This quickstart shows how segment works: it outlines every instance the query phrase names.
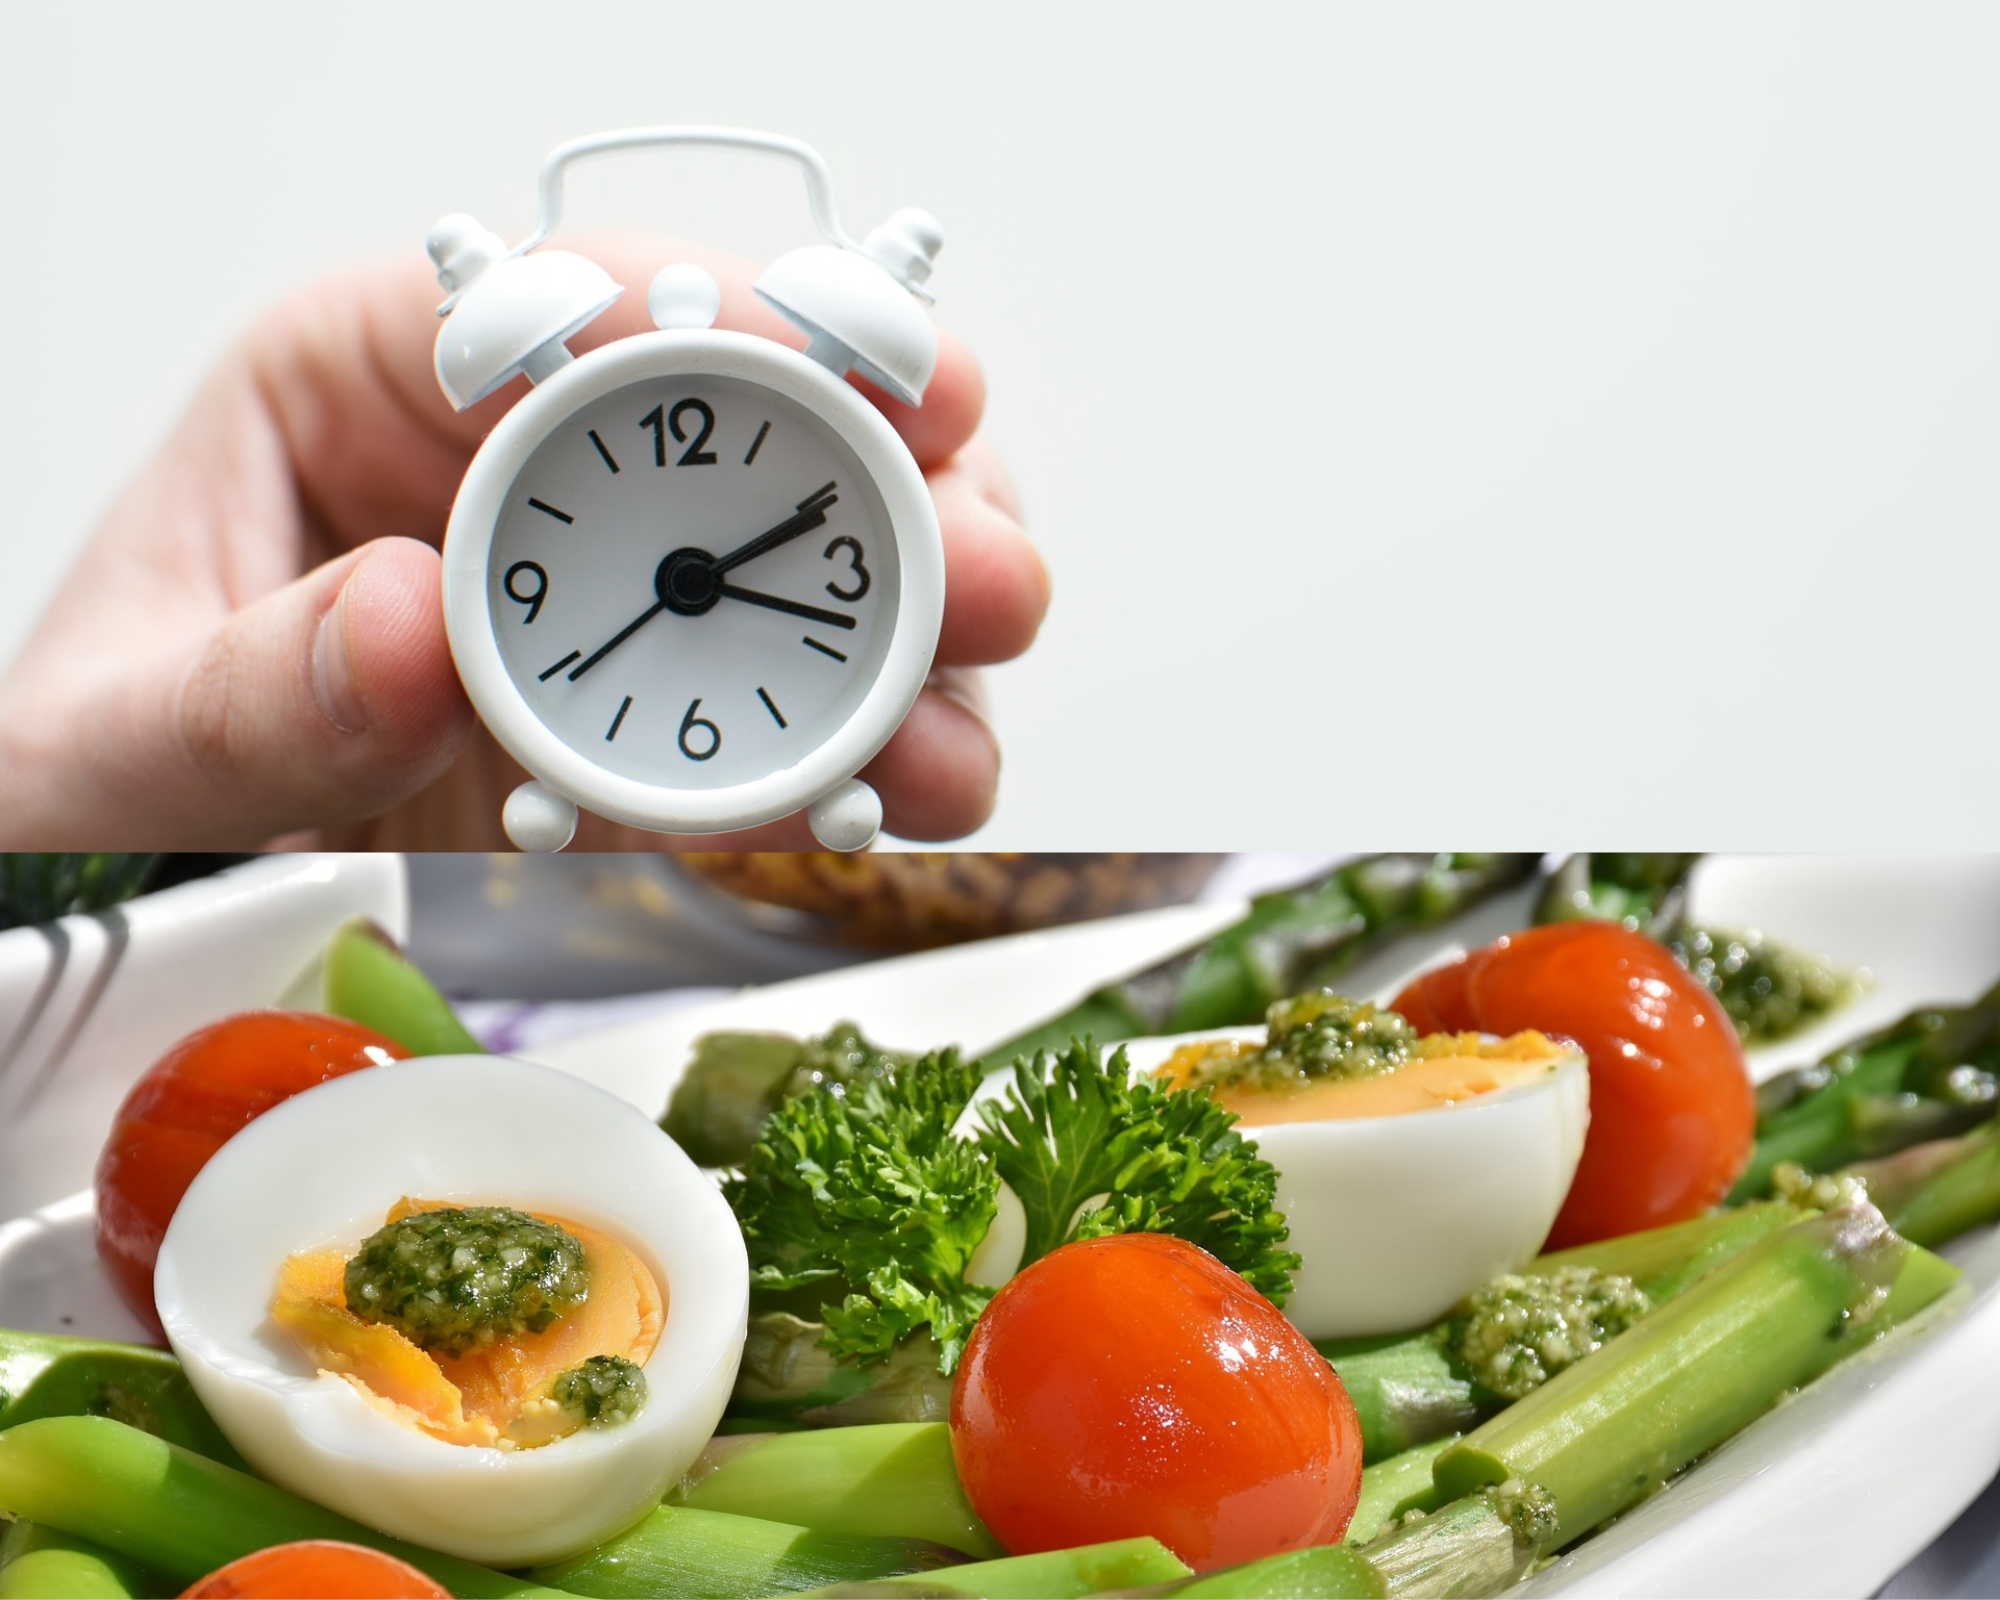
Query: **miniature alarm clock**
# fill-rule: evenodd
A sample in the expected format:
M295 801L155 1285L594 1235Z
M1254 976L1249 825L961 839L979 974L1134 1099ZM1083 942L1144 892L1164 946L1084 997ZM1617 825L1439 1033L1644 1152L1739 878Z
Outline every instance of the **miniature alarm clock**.
M942 236L927 213L900 210L859 244L840 231L822 158L790 138L738 130L680 127L617 131L559 145L542 165L538 229L513 249L468 216L444 217L426 243L446 293L434 364L443 393L461 410L523 373L535 386L496 426L467 468L443 546L443 597L449 645L470 699L501 745L535 776L505 802L504 828L521 849L558 850L572 838L580 807L641 829L697 835L753 826L805 807L815 837L834 850L863 848L880 829L881 801L855 774L889 739L921 692L937 642L945 588L939 524L922 476L899 434L844 378L855 370L907 404L919 404L937 359L935 333L919 302ZM702 268L670 263L651 282L646 301L656 328L573 358L565 343L623 293L602 267L576 253L537 249L557 228L568 165L603 152L664 145L725 146L779 154L801 165L821 243L784 254L758 278L756 291L809 337L803 354L766 338L713 329L720 289Z

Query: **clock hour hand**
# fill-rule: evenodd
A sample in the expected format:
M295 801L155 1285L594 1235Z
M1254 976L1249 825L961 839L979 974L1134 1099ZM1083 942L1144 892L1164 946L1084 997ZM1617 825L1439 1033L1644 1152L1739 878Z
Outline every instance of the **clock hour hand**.
M851 630L856 626L854 617L788 599L742 588L726 582L717 583L715 592L721 597L739 600L770 609L802 617L830 626Z
M765 554L803 533L824 524L826 508L837 502L834 482L829 482L799 503L793 516L714 561L712 571L718 575Z
M593 667L638 630L654 616L667 608L665 600L659 600L639 615L567 674L568 680L574 682Z

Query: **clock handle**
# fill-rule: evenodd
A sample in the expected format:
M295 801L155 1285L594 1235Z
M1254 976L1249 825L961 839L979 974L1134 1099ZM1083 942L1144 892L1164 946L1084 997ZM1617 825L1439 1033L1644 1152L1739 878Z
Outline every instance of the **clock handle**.
M868 784L856 778L848 778L810 804L807 814L810 827L818 842L829 849L844 852L858 851L873 843L880 830L883 812L879 796Z
M541 853L558 851L570 842L577 827L579 812L574 802L537 780L531 780L517 787L508 797L503 808L503 826L510 840L522 851Z

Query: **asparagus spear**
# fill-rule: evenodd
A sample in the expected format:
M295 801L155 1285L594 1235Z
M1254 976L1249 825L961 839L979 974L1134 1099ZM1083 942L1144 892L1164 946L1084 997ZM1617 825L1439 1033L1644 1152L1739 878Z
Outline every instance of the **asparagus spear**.
M1372 1566L1390 1597L1487 1596L1500 1594L1524 1576L1540 1554L1540 1542L1523 1517L1520 1501L1501 1502L1492 1493L1478 1493L1452 1502L1412 1523L1396 1525L1359 1552Z
M1818 1173L1960 1132L1992 1118L2000 1101L2000 983L1966 1006L1923 1008L1878 1031L1846 1045L1818 1063L1777 1075L1759 1087L1758 1139L1751 1162L1733 1190L1732 1202L1768 1193L1776 1166L1789 1160Z
M957 1552L919 1540L839 1534L759 1518L681 1507L662 1507L619 1536L575 1557L534 1569L528 1576L572 1594L612 1600L737 1600L845 1581L883 1579L904 1574L928 1574L962 1560Z
M72 913L101 911L136 895L160 856L152 853L52 853L0 852L0 929L47 922Z
M1398 1505L1426 1490L1432 1482L1432 1466L1437 1456L1460 1436L1448 1434L1366 1466L1362 1474L1361 1493L1343 1540L1347 1546L1360 1546L1371 1542L1394 1518Z
M242 1467L244 1462L208 1416L173 1355L148 1347L39 1333L0 1329L0 1430L48 1416L107 1416L231 1466Z
M1364 857L1318 879L1257 897L1246 918L1198 945L1093 992L1068 1010L989 1050L985 1062L996 1067L1040 1049L1060 1049L1076 1036L1088 1035L1105 1045L1133 1037L1258 1022L1271 1001L1326 983L1351 964L1406 932L1440 925L1528 876L1538 859L1535 855L1405 854Z
M426 1572L456 1595L492 1600L561 1593L386 1536L250 1476L107 1417L44 1417L0 1431L0 1515L32 1520L97 1543L183 1587L229 1562L266 1546L304 1539L337 1539L386 1551Z
M820 1532L922 1539L985 1559L1005 1553L972 1508L957 1478L947 1425L941 1422L839 1427L807 1432L738 1436L715 1440L668 1498L669 1504L798 1523Z
M484 1048L462 1024L448 1002L423 973L407 959L387 933L367 918L354 918L336 929L323 952L321 979L325 1009L392 1039L417 1055L485 1054Z
M1219 1600L1379 1600L1388 1592L1382 1579L1368 1559L1343 1544L1294 1550L1175 1582L1141 1588L1104 1591L1104 1600L1115 1596L1133 1600L1148 1600L1152 1597L1215 1597Z
M980 1600L1079 1600L1083 1596L1164 1583L1192 1576L1189 1568L1154 1538L1141 1537L981 1562L922 1575L843 1584L808 1592L815 1596L881 1597L885 1600L953 1600L957 1597L976 1597Z
M1549 1527L1535 1531L1536 1547L1551 1551L1588 1531L1758 1416L1787 1391L1814 1378L1843 1354L1928 1303L1957 1279L1956 1272L1897 1237L1873 1207L1855 1206L1809 1218L1759 1241L1625 1333L1443 1451L1433 1465L1434 1497L1447 1502L1510 1482L1533 1486L1548 1497ZM1891 1305L1892 1289L1914 1259L1912 1289Z
M1991 1123L1966 1135L1914 1146L1889 1157L1853 1164L1834 1176L1862 1182L1870 1201L1881 1209L1897 1232L1915 1244L1933 1248L1974 1227L2000 1220L2000 1123Z
M31 1521L16 1521L0 1540L0 1600L38 1600L59 1596L72 1600L124 1600L164 1592L164 1581L104 1547Z
M1427 1441L1470 1427L1504 1408L1508 1400L1484 1385L1450 1347L1446 1321L1410 1334L1320 1342L1317 1346L1334 1366L1355 1405L1362 1427L1365 1460L1373 1463ZM1708 1271L1769 1233L1799 1220L1806 1212L1782 1202L1766 1202L1540 1257L1522 1269L1526 1275L1551 1275L1577 1265L1629 1279L1656 1305L1676 1295Z

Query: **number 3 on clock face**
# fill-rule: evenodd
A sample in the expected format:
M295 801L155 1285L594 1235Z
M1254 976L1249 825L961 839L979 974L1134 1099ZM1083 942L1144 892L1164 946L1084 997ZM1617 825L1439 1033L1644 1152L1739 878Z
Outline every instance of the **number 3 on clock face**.
M915 466L887 423L851 390L788 350L710 331L642 336L587 358L590 382L565 384L576 368L556 373L501 421L469 479L447 539L447 620L466 685L494 731L519 760L592 809L641 826L691 831L748 825L803 806L872 756L914 701L934 647L943 586L934 512ZM722 346L696 361L685 346ZM689 369L659 371L664 354ZM604 371L614 355L628 371Z

